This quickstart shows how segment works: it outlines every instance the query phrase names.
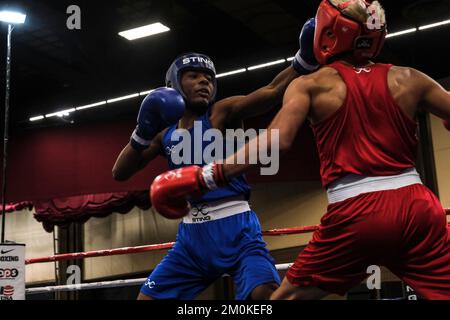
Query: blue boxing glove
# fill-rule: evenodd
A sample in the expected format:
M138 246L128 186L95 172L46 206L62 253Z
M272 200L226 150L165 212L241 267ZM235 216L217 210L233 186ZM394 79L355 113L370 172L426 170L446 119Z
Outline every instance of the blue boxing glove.
M177 90L170 88L163 87L154 90L143 100L138 115L136 128L131 136L130 143L133 148L138 151L142 151L149 147L153 138L162 130L167 127L176 123L183 116L185 109L185 103L183 98Z
M301 32L299 40L300 48L296 54L293 60L292 65L295 70L301 75L305 75L310 73L316 70L319 66L314 54L314 39L315 29L316 23L315 18L311 18L305 23Z

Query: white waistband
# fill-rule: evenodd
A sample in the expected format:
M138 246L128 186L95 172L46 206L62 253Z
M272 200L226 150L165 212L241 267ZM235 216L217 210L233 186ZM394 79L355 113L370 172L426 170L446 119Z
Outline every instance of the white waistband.
M248 202L243 200L229 200L226 199L218 201L209 203L203 203L193 206L188 215L183 218L183 223L189 224L198 223L203 223L215 220L221 219L251 210Z
M328 200L329 204L337 203L364 193L374 192L378 191L398 189L404 187L415 184L422 184L421 178L415 168L411 168L398 175L390 176L369 177L350 174L332 183L327 191Z

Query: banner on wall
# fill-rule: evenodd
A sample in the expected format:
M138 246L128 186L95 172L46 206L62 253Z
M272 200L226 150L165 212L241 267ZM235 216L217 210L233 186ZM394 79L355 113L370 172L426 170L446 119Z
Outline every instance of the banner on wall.
M7 243L0 243L0 300L25 300L25 244Z

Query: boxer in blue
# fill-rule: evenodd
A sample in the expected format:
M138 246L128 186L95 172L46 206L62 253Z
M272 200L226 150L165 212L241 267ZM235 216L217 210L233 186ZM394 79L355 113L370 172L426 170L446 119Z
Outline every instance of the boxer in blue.
M280 278L262 236L260 224L256 214L249 206L250 188L244 176L237 176L225 187L206 193L200 198L190 202L191 210L179 225L176 241L174 246L153 271L142 287L138 299L193 299L213 282L226 273L232 276L236 285L236 299L268 299L273 291L279 286ZM291 65L276 76L271 83L245 96L234 96L215 102L217 88L215 67L211 59L204 54L190 53L178 57L171 65L166 76L166 87L155 90L144 99L138 117L138 124L132 135L129 143L120 154L113 169L114 179L121 181L126 180L143 168L160 153L167 157L171 170L193 164L206 165L205 161L195 162L195 155L192 151L189 161L180 163L173 162L173 151L181 141L174 138L176 130L185 129L190 133L194 141L200 137L195 137L194 122L204 131L210 129L218 129L223 133L227 129L242 128L242 120L262 114L281 103L284 92L291 81L301 75L307 74L315 70L318 66L313 53L313 43L315 20L311 19L306 22L300 35L300 48ZM202 151L212 142L200 138ZM176 213L168 218L178 218Z

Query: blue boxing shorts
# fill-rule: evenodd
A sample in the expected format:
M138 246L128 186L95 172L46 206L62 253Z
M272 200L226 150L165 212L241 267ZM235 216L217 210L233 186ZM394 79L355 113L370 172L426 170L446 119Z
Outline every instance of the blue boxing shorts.
M155 268L141 288L141 293L156 299L173 299L190 300L194 299L222 275L227 274L233 278L236 286L236 299L241 300L249 298L252 291L259 285L270 283L280 284L280 277L263 239L260 224L255 212L251 210L223 218L219 215L210 220L204 219L210 215L190 215L180 224L175 245ZM200 224L197 216L202 216Z

